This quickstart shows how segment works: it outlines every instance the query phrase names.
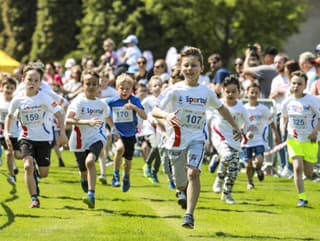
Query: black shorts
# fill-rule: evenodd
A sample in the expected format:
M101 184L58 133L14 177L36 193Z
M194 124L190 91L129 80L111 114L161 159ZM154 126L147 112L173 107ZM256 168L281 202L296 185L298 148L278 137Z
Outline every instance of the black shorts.
M134 149L135 149L136 137L134 136L129 137L125 137L121 136L121 139L124 145L124 152L123 157L127 159L127 160L131 160L133 159Z
M10 137L11 142L13 147L13 150L16 151L20 150L18 142L18 139L14 137ZM8 150L8 146L7 145L4 137L1 137L0 140L1 145L2 145L5 150Z
M93 153L96 157L96 161L97 160L103 147L103 143L101 141L97 141L99 142L96 142L89 147L89 150L87 150L83 152L75 152L76 159L78 167L81 172L85 172L87 170L86 165L86 157L87 157L89 153Z
M137 136L136 138L138 146L141 146L143 142L146 142L151 149L151 144L149 140L149 137L152 135L143 135L141 136Z
M51 143L51 141L35 141L24 139L22 139L18 141L19 145L21 151L22 159L26 157L27 156L32 156L36 161L38 166L41 167L48 167L50 164Z

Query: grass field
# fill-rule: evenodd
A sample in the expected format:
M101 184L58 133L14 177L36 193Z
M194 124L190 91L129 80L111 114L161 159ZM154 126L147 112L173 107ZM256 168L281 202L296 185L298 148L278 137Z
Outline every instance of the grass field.
M7 181L7 172L5 164L0 169L0 241L54 241L58 240L79 241L122 240L161 240L165 241L172 240L229 240L233 241L240 240L268 240L320 240L319 226L320 222L320 183L305 182L310 204L308 208L296 208L297 196L292 180L267 176L264 182L260 183L256 182L256 189L247 191L245 176L241 172L234 189L234 196L238 204L230 205L221 202L220 195L212 193L212 183L215 176L207 171L207 165L203 164L202 183L202 189L195 213L195 230L188 230L181 227L182 218L185 212L176 204L175 191L169 190L165 176L161 173L160 178L161 185L154 185L142 175L143 162L141 158L134 158L132 174L132 186L129 192L122 194L121 189L98 183L96 189L96 209L88 210L87 206L81 202L84 195L80 187L78 171L72 154L65 150L63 154L67 167L60 169L54 155L48 179L42 179L40 184L41 194L41 209L29 209L30 200L23 179L22 162L18 161L20 169L16 186L10 185ZM111 180L112 168L108 167L108 184Z

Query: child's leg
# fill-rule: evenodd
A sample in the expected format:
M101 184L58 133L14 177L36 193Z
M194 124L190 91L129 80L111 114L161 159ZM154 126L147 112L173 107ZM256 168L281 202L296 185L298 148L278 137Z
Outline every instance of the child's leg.
M34 175L34 167L35 169L34 162L34 158L31 156L27 156L23 158L25 174L24 172L24 179L30 196L37 196L36 183Z
M105 176L106 170L106 168L105 163L106 165L107 150L104 148L100 153L98 160L99 161L100 173L101 176Z
M7 150L5 150L5 154L7 162L7 166L9 173L9 175L13 177L14 175L15 177L14 168L14 155L13 151Z
M119 140L114 144L116 144L116 148L114 160L114 171L118 171L120 170L121 160L122 162L122 157L124 153L125 150L123 142L120 137Z
M252 163L252 159L249 159L247 160L246 171L248 182L252 182L253 181L254 171L253 165Z
M86 158L87 177L88 183L88 190L94 191L95 190L96 178L96 173L95 162L96 158L95 154L91 153L89 153Z
M304 166L303 157L301 156L294 156L296 157L292 157L292 161L294 172L294 181L296 189L299 194L302 193L304 193L304 185L303 176Z

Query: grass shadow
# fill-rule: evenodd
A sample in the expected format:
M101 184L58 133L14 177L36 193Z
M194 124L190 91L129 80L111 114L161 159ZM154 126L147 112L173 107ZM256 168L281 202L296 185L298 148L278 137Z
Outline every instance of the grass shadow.
M6 214L7 218L7 220L4 224L0 226L0 230L2 230L7 227L11 225L14 221L15 220L15 216L13 212L5 203L1 203L1 205Z

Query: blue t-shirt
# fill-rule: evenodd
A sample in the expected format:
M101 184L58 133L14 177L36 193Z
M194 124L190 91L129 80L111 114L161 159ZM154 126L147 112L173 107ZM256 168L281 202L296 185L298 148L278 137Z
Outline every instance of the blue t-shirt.
M137 127L138 121L136 112L133 110L129 110L124 108L123 106L128 103L129 98L130 102L135 105L140 109L144 109L140 101L140 99L132 95L130 95L128 99L122 99L118 96L113 97L109 98L106 99L106 103L110 106L111 113L110 114L112 118L116 128L118 131L120 136L125 137L131 137L136 135L137 131Z
M223 68L218 69L215 75L214 80L214 84L221 84L223 83L225 78L228 76L230 76L230 74L228 70L226 68L222 67Z

